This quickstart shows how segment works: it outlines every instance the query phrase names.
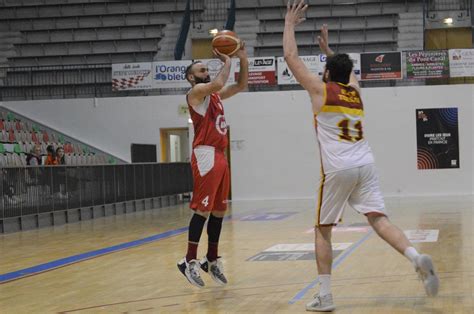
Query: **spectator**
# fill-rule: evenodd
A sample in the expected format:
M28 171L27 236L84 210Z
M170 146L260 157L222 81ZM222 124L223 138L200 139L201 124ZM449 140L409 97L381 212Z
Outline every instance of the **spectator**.
M64 148L62 147L58 147L56 150L56 160L58 165L64 165L66 164L65 159Z
M41 151L41 146L37 144L31 149L31 150L26 159L27 165L33 166L37 166L42 164Z
M45 165L57 165L58 163L57 159L56 158L56 153L53 145L48 145L47 148L47 157L45 163Z

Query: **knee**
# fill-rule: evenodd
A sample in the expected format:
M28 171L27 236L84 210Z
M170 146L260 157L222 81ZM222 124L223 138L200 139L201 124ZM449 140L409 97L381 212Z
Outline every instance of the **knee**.
M376 231L385 227L389 225L390 223L387 217L384 215L376 213L372 214L368 214L367 217L369 223Z
M315 233L316 237L321 237L325 239L325 240L329 240L331 239L332 225L330 226L315 226Z
M207 212L196 210L195 213L196 214L201 216L207 219L209 216L209 212Z
M212 211L212 215L215 217L219 218L223 218L225 215L226 211Z

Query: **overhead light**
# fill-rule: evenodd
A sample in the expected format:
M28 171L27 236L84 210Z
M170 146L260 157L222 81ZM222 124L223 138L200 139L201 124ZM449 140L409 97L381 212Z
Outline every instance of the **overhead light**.
M444 24L448 25L452 25L453 23L453 19L449 17L450 18L446 18L443 20Z
M214 36L218 33L218 29L214 28L215 29L210 29L209 32L210 35Z

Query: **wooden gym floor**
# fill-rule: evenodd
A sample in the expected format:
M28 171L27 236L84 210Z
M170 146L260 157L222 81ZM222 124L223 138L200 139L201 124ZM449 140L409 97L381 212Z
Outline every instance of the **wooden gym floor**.
M176 268L176 263L185 253L187 237L187 225L191 212L185 205L105 218L61 226L0 236L0 309L1 313L200 313L305 313L305 305L315 292L316 266L311 251L313 240L314 202L310 200L284 200L280 201L252 201L232 202L228 217L224 223L220 249L229 283L226 287L218 287L207 274L201 273L207 285L203 290L191 286ZM473 197L438 197L423 198L386 199L386 203L392 214L391 218L402 230L424 230L415 233L419 240L435 241L414 243L415 248L432 255L441 280L440 292L437 298L426 298L422 286L409 262L383 242L365 223L364 217L347 208L343 223L333 234L335 256L333 278L333 293L338 313L474 313ZM199 253L200 258L207 248L207 236L204 230ZM428 233L435 234L439 230L438 239L425 239Z

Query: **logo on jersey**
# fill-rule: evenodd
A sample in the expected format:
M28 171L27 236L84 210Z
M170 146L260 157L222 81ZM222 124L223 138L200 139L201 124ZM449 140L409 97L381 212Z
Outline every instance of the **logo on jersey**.
M224 115L218 115L216 119L216 129L220 134L225 135L227 134L227 126Z
M217 104L220 109L220 110L224 110L222 105L220 96L217 94L216 95L218 99Z

